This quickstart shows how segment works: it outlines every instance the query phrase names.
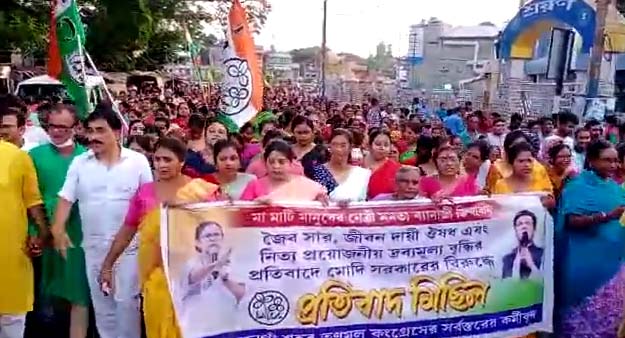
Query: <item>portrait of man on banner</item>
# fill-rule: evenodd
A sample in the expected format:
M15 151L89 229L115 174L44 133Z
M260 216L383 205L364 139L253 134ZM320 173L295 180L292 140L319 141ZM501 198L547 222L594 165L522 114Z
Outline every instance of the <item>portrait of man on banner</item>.
M512 252L503 257L503 265L502 278L507 278L528 279L538 274L541 268L544 253L544 249L534 244L534 237L536 233L537 225L537 218L535 214L528 210L522 210L515 215L513 222L514 232L518 243Z

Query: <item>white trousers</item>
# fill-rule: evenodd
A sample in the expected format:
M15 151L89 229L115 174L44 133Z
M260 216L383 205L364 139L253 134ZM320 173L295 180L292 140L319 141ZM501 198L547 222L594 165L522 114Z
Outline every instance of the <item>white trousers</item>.
M109 246L100 242L95 244L92 238L83 242L87 269L87 274L95 315L96 327L101 338L141 338L140 292L138 282L138 266L136 250L127 251L119 257L113 273L114 278L113 295L105 296L101 290L98 278L103 261L108 251Z
M0 338L23 338L25 329L26 315L4 315L0 314Z

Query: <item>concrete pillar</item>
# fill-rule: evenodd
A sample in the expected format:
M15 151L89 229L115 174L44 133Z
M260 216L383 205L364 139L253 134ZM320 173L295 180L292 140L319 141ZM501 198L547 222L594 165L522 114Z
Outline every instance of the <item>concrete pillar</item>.
M509 76L510 78L514 78L523 79L525 76L524 68L525 62L525 60L521 59L510 59L509 64L510 69Z

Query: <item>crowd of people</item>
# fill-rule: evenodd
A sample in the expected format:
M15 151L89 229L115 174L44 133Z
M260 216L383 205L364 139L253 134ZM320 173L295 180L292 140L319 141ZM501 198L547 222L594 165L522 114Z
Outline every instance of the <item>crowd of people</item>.
M217 89L208 94L192 89L131 88L118 95L116 105L101 104L82 122L71 103L48 98L27 104L12 96L0 97L0 195L2 236L0 247L4 275L0 282L0 338L31 337L51 337L50 331L61 337L84 338L97 331L101 338L165 338L180 337L160 255L159 204L214 200L251 201L267 205L287 201L305 201L346 206L353 202L425 200L447 204L452 197L540 192L542 202L555 219L555 298L554 321L556 337L617 337L625 303L625 230L619 222L625 208L625 128L613 117L581 124L576 115L565 111L550 117L528 118L514 113L511 117L473 109L471 103L433 107L416 98L409 107L400 107L371 98L363 104L329 102L308 94L291 84L265 89L264 111L237 130L218 115ZM519 252L510 274L522 274L534 264L531 254Z

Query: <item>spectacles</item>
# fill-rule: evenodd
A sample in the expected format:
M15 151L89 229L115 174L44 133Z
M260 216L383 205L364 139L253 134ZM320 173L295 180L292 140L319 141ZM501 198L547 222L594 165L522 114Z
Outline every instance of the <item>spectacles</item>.
M417 179L412 180L403 178L401 178L397 180L400 183L407 184L409 183L413 185L417 185L419 184L419 180Z
M53 129L61 131L68 131L72 129L73 127L74 126L69 126L53 124L48 124L48 129Z
M444 162L451 163L459 161L457 157L439 157L438 156L437 161L442 162Z

